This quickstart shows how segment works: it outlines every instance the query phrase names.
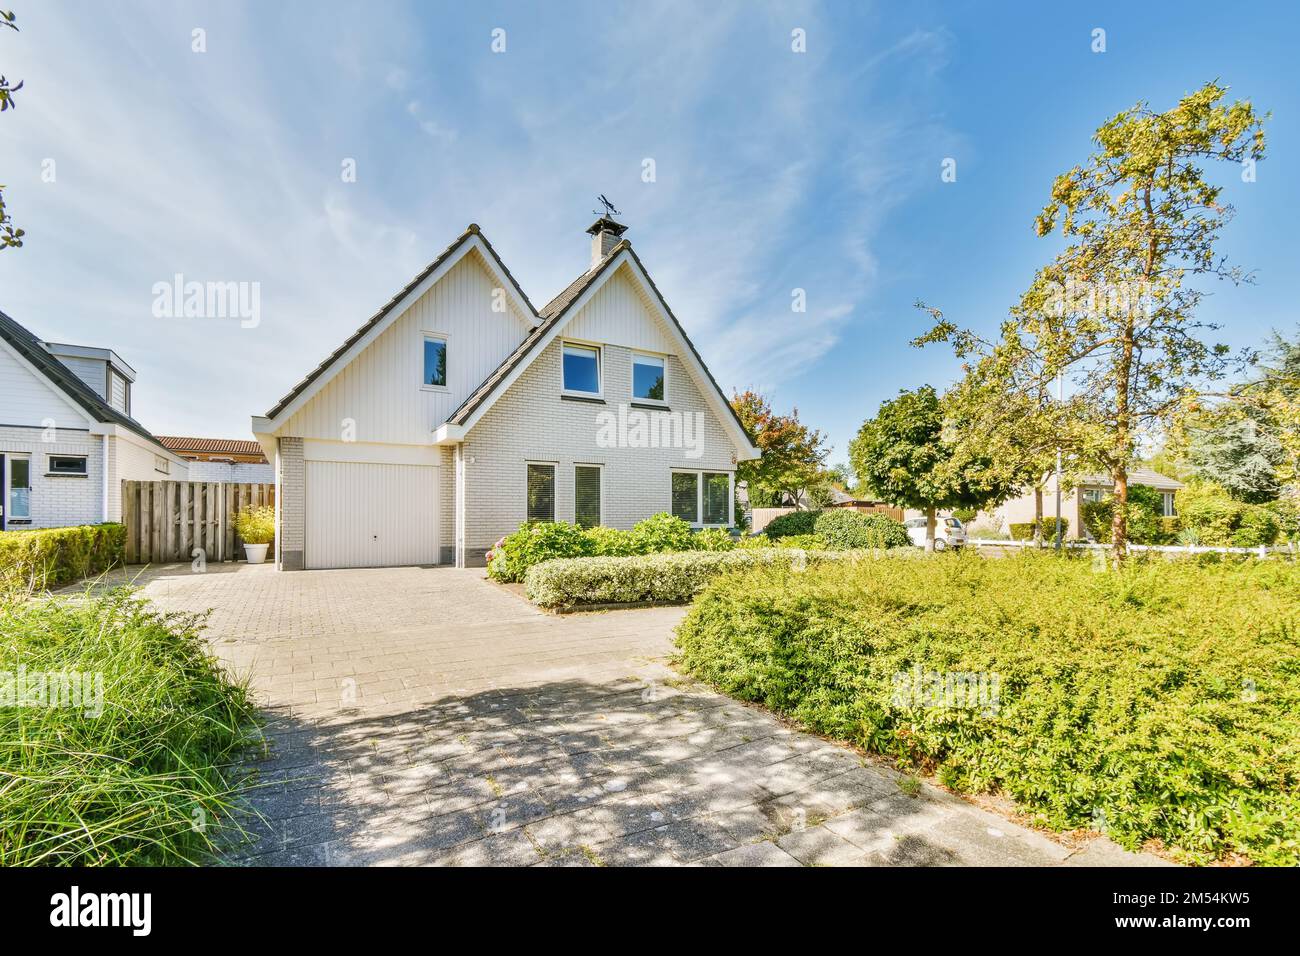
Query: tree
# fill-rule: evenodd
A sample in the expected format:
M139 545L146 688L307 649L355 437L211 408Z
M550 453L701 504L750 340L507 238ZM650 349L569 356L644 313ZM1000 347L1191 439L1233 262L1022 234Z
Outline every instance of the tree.
M865 421L849 449L851 466L875 496L896 506L924 510L927 520L926 551L933 551L936 511L942 508L977 508L995 500L1004 500L1012 491L987 455L971 453L971 447L955 440L954 430L934 389L927 385L913 391L901 391L897 398L882 403L875 418Z
M1256 407L1247 406L1240 409L1227 409L1204 427L1193 429L1189 437L1188 463L1195 477L1221 485L1235 500L1256 504L1277 500L1281 489L1277 471L1286 458L1282 443L1273 432L1260 409Z
M809 488L826 482L822 468L830 450L823 434L799 421L797 408L789 415L776 415L765 396L751 389L741 393L734 393L731 404L742 424L753 437L762 454L758 460L740 462L737 466L737 480L746 482L750 491L751 501L769 494L782 501L787 500L799 508Z
M1222 202L1222 187L1208 182L1200 163L1252 164L1264 156L1263 118L1248 101L1224 102L1227 89L1212 82L1182 99L1173 109L1159 114L1143 102L1103 123L1094 136L1098 152L1054 181L1050 201L1036 219L1036 232L1047 237L1058 229L1070 245L1037 274L1003 327L1003 342L1041 359L1038 375L1049 380L1063 373L1071 388L1062 410L1075 425L1072 436L1080 466L1102 467L1112 476L1116 501L1112 533L1115 557L1123 561L1127 550L1128 471L1142 437L1158 429L1197 387L1224 374L1230 363L1227 346L1207 344L1200 336L1215 327L1196 322L1195 313L1202 294L1190 280L1209 277L1241 282L1250 278L1215 255L1215 245L1233 210ZM957 334L948 326L932 333L932 340ZM1030 383L1031 391L1041 389L1042 381Z
M22 246L24 230L13 225L11 217L7 212L3 193L4 186L0 184L0 249ZM0 75L0 113L16 106L13 95L24 86L21 81L11 86L5 75ZM0 28L7 27L16 31L15 16L12 12L0 10Z

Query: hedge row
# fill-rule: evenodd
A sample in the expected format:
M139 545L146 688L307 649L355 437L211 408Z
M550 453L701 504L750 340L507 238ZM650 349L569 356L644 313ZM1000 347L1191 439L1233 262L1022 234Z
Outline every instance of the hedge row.
M125 527L121 523L102 524L48 529L0 532L0 587L7 588L15 587L39 590L61 586L88 576L101 573L124 562Z
M779 516L767 524L763 531L768 538L777 539L787 537L816 535L825 540L827 547L834 549L872 549L910 546L911 541L903 525L888 515L881 513L865 513L843 508L833 508L820 510L796 511Z
M1090 560L1030 551L996 560L957 556L941 561L880 560L869 566L831 562L806 575L775 565L718 577L697 597L677 633L685 669L733 697L765 704L820 733L846 740L936 776L946 787L966 793L999 792L1012 798L1036 823L1058 830L1101 829L1132 850L1155 838L1197 863L1241 854L1260 864L1300 864L1300 637L1300 564L1281 561L1225 562L1204 567L1194 562L1133 559L1124 570L1099 573Z
M882 552L840 551L806 551L790 548L747 548L724 552L687 552L628 557L583 558L552 560L532 568L525 577L525 590L529 599L541 607L569 609L590 605L648 603L686 603L720 573L765 566L778 566L798 572L821 562L843 560L858 561L875 559Z

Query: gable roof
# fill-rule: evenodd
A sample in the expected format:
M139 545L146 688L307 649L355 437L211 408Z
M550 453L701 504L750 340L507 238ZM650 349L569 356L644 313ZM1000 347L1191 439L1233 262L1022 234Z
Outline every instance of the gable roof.
M1185 487L1183 483L1145 467L1133 467L1128 470L1127 479L1130 486L1137 484L1145 485L1160 490L1177 490ZM1077 477L1073 482L1075 486L1100 486L1108 488L1114 486L1114 480L1110 475L1100 474L1085 474Z
M463 251L467 251L473 237L485 248L491 259L504 275L514 292L527 310L527 318L535 322L537 315L535 308L476 223L470 223L468 227L422 271L398 292L365 323L286 394L266 415L267 419L275 419L316 384L327 380L323 379L354 346L390 318L394 319L402 312L396 308L440 268L455 261Z
M0 310L0 337L11 346L59 390L80 407L95 421L120 425L142 437L161 446L156 437L136 420L112 407L75 374L71 369L50 353L43 342L5 313Z
M466 428L472 425L502 393L512 377L522 372L540 353L544 345L551 341L575 311L574 306L616 272L622 262L635 263L635 271L645 283L677 334L688 348L694 365L707 381L738 434L756 452L753 437L746 429L679 321L673 313L629 242L621 239L594 268L576 279L541 310L542 321L524 340L449 417L446 424Z

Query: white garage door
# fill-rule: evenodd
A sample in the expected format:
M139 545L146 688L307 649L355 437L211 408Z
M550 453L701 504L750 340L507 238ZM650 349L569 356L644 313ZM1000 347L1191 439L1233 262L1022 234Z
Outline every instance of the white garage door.
M305 466L305 564L308 569L394 566L437 563L439 556L437 525L439 469L435 466L322 461L306 461Z

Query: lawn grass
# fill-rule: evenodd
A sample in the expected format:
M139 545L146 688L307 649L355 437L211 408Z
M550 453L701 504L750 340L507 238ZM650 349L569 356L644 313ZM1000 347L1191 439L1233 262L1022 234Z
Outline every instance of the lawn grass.
M209 861L219 835L230 824L242 777L238 764L241 751L259 738L254 707L244 686L232 682L205 651L197 616L162 615L124 589L69 599L0 594L0 865L173 865ZM20 700L19 675L27 677L26 694L34 694L36 675L68 675L70 684L47 682L44 705ZM53 685L85 690L75 706L53 706Z
M1154 839L1190 863L1243 858L1266 864L1300 864L1300 566L1282 561L1134 560L1120 572L1081 558L1024 552L999 559L949 554L922 561L877 560L817 565L803 572L777 565L719 577L702 592L677 632L684 669L734 697L764 704L813 728L932 774L955 791L1007 794L1039 824L1056 830L1099 829L1133 850Z

